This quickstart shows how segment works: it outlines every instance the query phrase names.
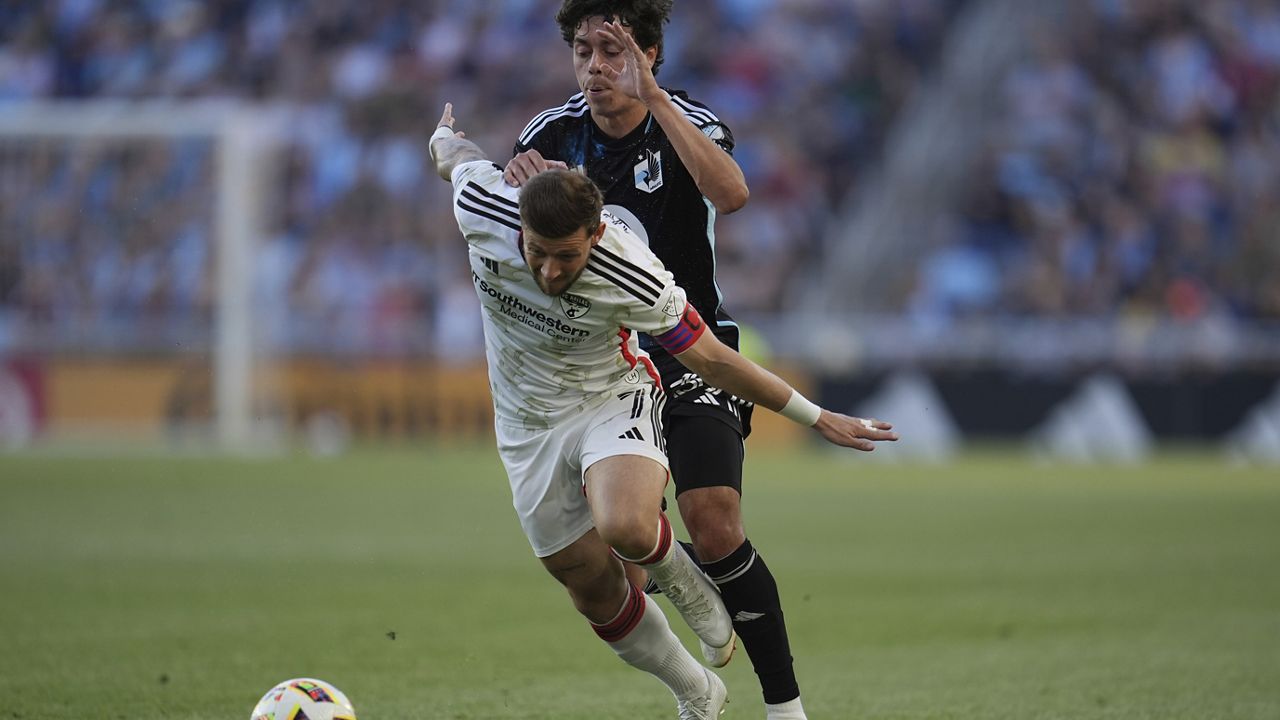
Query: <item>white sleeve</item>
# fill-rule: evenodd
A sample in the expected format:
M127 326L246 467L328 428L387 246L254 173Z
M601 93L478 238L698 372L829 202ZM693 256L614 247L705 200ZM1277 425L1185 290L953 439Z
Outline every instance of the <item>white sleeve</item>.
M621 292L619 305L622 322L627 328L647 333L673 356L683 353L695 344L708 328L694 307L688 303L686 292L675 283L673 276L655 255L629 233L616 233L623 241L607 245L603 242L594 249L590 262L597 273L613 282Z
M457 222L469 242L474 243L485 237L514 241L521 228L518 207L518 189L508 186L503 179L502 169L488 160L463 163L455 167L452 173L454 211Z
M671 329L679 322L687 303L684 291L675 284L673 276L655 255L624 226L620 228L610 224L605 239L594 248L588 265L592 270L617 288L622 322L630 329L652 334L661 334Z
M671 282L663 290L656 304L651 306L637 304L630 315L628 327L652 335L661 335L672 329L679 323L688 305L686 295L683 289Z

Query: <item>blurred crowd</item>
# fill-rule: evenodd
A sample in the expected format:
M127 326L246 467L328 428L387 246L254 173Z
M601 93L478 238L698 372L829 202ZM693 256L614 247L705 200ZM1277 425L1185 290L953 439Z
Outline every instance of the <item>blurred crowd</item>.
M432 175L425 146L444 101L453 101L460 126L501 164L529 118L575 93L570 54L554 22L556 0L48 0L0 4L0 105L47 99L240 99L287 107L293 119L269 193L269 227L255 265L258 313L270 342L289 349L382 354L474 352L480 341L460 242L449 211L448 186ZM820 261L822 234L831 216L874 160L896 112L934 61L948 24L964 0L678 0L669 26L659 81L706 103L731 126L753 197L748 207L718 223L719 278L732 312L776 311L805 263ZM208 139L52 141L0 135L0 350L40 338L66 346L168 346L207 328L212 309L214 152Z
M0 5L0 106L50 99L246 100L286 109L290 124L267 184L267 223L253 277L262 330L275 347L304 351L473 356L480 344L473 299L444 184L431 173L425 144L445 101L453 101L460 126L501 164L527 120L575 92L570 57L553 20L559 0L52 0ZM1065 4L1067 13L1033 35L1030 53L1001 80L1003 108L986 134L983 161L940 248L922 260L905 311L934 319L972 316L1201 318L1280 319L1280 5L1270 0L1092 0ZM783 310L791 288L822 258L830 219L874 164L897 112L933 65L962 0L677 0L658 81L706 103L732 128L753 199L717 225L718 274L730 311L745 315ZM33 345L101 349L157 349L206 342L213 305L215 150L210 138L52 139L0 134L0 350Z
M201 339L188 333L208 321L212 212L209 204L213 147L208 139L117 144L94 141L69 143L0 137L0 349L30 345L88 345L107 350L130 350L140 337L164 338L169 344Z
M1067 19L1042 28L1032 41L1033 51L1003 79L1003 119L988 132L985 157L959 217L939 250L921 264L909 310L921 317L1146 317L1162 320L1280 320L1280 3L1270 0L1092 0L1070 4Z

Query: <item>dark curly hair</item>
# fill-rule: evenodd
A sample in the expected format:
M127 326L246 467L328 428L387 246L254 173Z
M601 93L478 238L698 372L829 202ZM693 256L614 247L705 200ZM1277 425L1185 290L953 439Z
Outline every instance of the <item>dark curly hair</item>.
M625 26L630 28L637 43L644 51L653 46L658 50L652 69L655 76L663 60L663 23L668 22L674 0L564 0L556 19L566 43L572 46L577 28L587 18L601 16L608 19L615 18Z

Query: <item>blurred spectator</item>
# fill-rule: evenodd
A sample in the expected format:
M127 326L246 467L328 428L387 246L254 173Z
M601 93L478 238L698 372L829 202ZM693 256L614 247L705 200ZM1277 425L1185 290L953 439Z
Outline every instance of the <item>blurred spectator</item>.
M567 48L553 21L559 0L216 0L51 0L39 3L7 3L0 10L0 103L52 98L236 98L289 105L295 118L276 182L279 200L259 256L255 277L262 328L279 349L390 355L431 352L467 302L456 281L465 275L462 244L452 231L447 187L427 171L426 142L444 100L453 101L469 135L496 157L505 156L526 119L576 92ZM897 110L935 59L949 22L964 0L680 0L668 31L661 82L707 101L733 128L753 199L741 214L721 219L717 238L729 309L746 314L781 309L798 272L821 260L823 227L876 155ZM172 347L174 338L207 336L213 305L212 154L209 142L152 140L74 143L11 137L0 144L0 327L0 343L51 342L64 347ZM1262 32L1256 42L1273 49L1274 39Z
M912 310L934 318L964 314L1065 317L1103 317L1132 313L1184 322L1204 318L1280 319L1280 227L1276 210L1280 192L1280 5L1267 0L1098 0L1073 4L1069 26L1046 29L1034 52L1005 77L1005 121L989 137L988 159L972 189L958 226L935 256L922 264ZM956 267L954 257L966 258L967 267Z

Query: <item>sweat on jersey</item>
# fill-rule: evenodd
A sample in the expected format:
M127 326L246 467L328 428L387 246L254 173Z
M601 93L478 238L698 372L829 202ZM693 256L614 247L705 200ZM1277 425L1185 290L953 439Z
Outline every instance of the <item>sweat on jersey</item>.
M607 210L626 221L631 228L673 274L677 283L688 292L689 301L707 318L717 336L732 348L738 348L738 328L722 306L722 296L715 280L715 207L702 194L659 123L650 115L629 134L621 138L609 138L596 127L583 94L578 92L562 105L541 112L525 128L514 147L515 154L535 148L545 159L558 160L585 173L602 190ZM732 154L735 139L727 126L706 106L689 98L685 92L667 89L667 93L686 118L726 152ZM667 381L684 374L686 369L665 357L661 347L642 338L642 346L652 350Z
M473 284L481 303L488 370L496 417L499 423L531 429L547 428L602 403L611 395L661 381L633 331L649 333L671 355L686 351L707 328L669 271L620 219L606 212L601 217L607 228L598 244L591 250L585 270L566 292L554 297L540 290L521 250L518 189L506 185L500 168L487 160L460 164L452 172L455 217L467 241Z

